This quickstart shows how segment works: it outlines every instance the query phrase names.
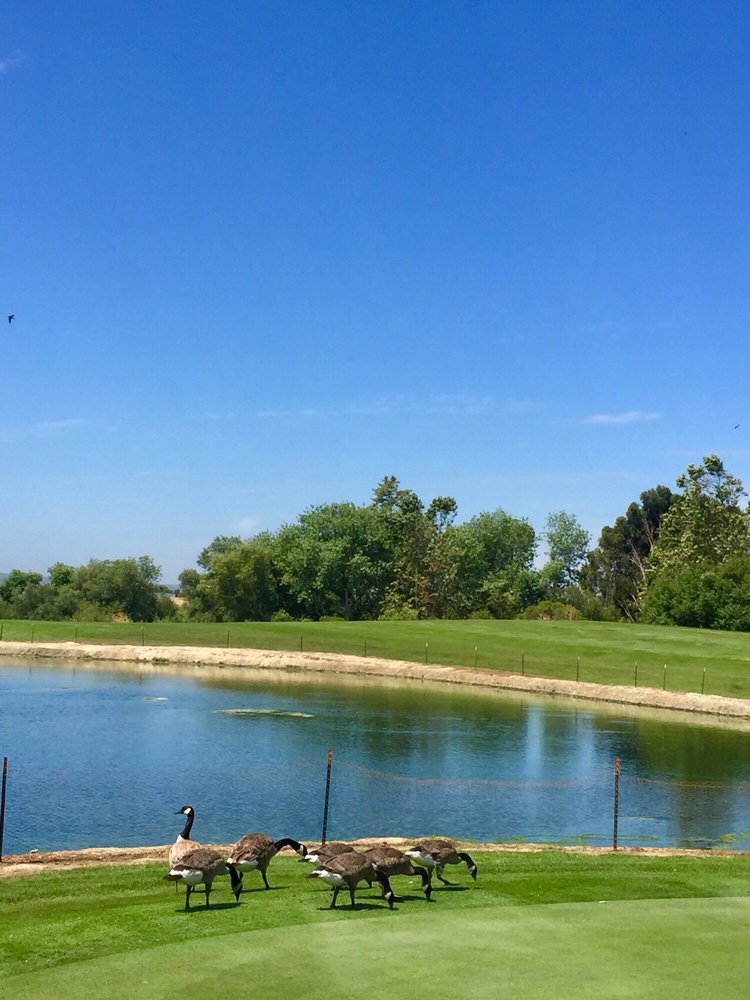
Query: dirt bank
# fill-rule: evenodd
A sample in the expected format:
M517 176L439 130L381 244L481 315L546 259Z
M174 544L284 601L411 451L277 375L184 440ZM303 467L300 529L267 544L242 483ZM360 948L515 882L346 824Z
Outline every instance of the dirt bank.
M728 719L750 720L750 700L625 686L605 685L522 675L501 671L453 666L423 665L403 661L329 653L233 649L211 647L102 645L73 643L27 643L6 641L0 647L0 658L18 658L49 659L107 664L114 663L137 665L139 670L163 670L207 674L243 672L273 671L289 677L296 675L333 674L346 677L369 676L402 680L414 680L540 694L612 704L623 704L701 714Z
M5 856L0 866L0 879L35 875L47 872L106 866L147 864L162 862L166 867L169 844L160 846L123 848L93 848L74 851L46 852L33 852L26 854ZM475 853L486 851L532 852L553 851L591 855L596 855L613 853L611 848L586 846L563 846L543 844L510 844L461 842L462 849ZM616 853L650 856L735 856L744 852L733 851L699 850L647 847L620 847ZM419 841L398 838L363 838L352 843L363 849L372 846L387 843L403 849ZM213 846L227 856L231 845L205 845ZM285 854L294 855L292 849L285 849Z

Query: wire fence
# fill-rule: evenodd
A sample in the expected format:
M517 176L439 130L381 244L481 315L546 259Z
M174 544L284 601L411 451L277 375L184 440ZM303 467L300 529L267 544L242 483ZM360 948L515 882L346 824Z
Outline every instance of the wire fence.
M399 639L384 640L338 628L321 633L313 628L306 630L297 623L265 626L261 623L132 623L96 623L12 621L0 620L0 640L30 643L62 642L140 646L186 645L237 650L256 649L294 653L316 652L367 658L393 659L430 666L459 666L469 670L511 673L529 677L539 677L686 693L719 694L750 698L750 679L743 670L728 678L726 668L711 669L698 663L666 663L654 656L627 663L606 661L604 656L572 652L569 648L556 655L535 653L494 642L486 646L454 639L446 642Z
M295 761L293 781L279 762L256 766L247 793L226 798L223 777L208 766L192 778L196 796L196 834L202 842L231 843L250 829L310 842L371 837L415 838L436 834L481 843L511 844L526 843L612 847L656 847L750 850L750 783L643 776L632 771L632 763L617 767L555 776L473 777L460 774L405 774L339 758L328 762L317 757ZM174 781L163 769L105 776L52 770L42 773L20 766L9 769L12 792L4 824L11 851L67 849L90 846L130 846L171 842L177 832L164 789ZM174 809L181 804L183 791L175 798ZM0 832L0 861L4 849Z

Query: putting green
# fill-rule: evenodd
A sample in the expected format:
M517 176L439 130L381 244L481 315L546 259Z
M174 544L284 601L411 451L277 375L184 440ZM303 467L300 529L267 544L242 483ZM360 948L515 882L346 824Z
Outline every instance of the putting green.
M446 912L447 907L404 904L375 922L354 910L348 920L321 921L302 927L250 931L139 950L12 977L3 982L4 995L18 1000L74 998L78 1000L162 998L256 997L263 1000L321 1000L380 996L393 1000L486 1000L509 997L588 1000L592 998L631 998L660 1000L746 996L750 979L750 897L707 899L665 899L523 906L505 909Z

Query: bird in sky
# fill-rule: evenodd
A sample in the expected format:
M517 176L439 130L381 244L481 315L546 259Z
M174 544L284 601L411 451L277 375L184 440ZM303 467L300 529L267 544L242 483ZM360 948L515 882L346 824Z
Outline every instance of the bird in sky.
M739 423L735 425L734 424L734 429L738 429L740 425Z
M10 325L15 318L15 314L9 314L8 317L8 322Z

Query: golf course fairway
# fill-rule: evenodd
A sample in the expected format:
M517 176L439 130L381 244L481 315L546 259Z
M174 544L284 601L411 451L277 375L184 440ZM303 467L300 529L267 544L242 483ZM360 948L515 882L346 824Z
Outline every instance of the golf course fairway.
M0 962L0 995L16 998L226 998L252 996L269 1000L335 1000L354 997L416 998L478 1000L501 997L546 998L707 998L745 996L750 975L750 896L743 895L750 865L748 856L695 858L610 855L592 857L555 853L477 855L480 871L476 884L460 869L450 875L455 886L435 888L433 903L425 903L416 880L396 879L395 890L403 897L390 912L376 889L360 888L354 910L343 893L337 911L327 910L331 893L316 880L304 880L305 867L285 857L271 867L273 891L266 892L249 879L239 907L231 901L228 884L218 883L208 912L199 902L190 914L182 910L184 897L159 880L162 869L152 865L130 870L121 866L0 881L0 897L15 897L20 909L2 904L8 918L7 963Z

